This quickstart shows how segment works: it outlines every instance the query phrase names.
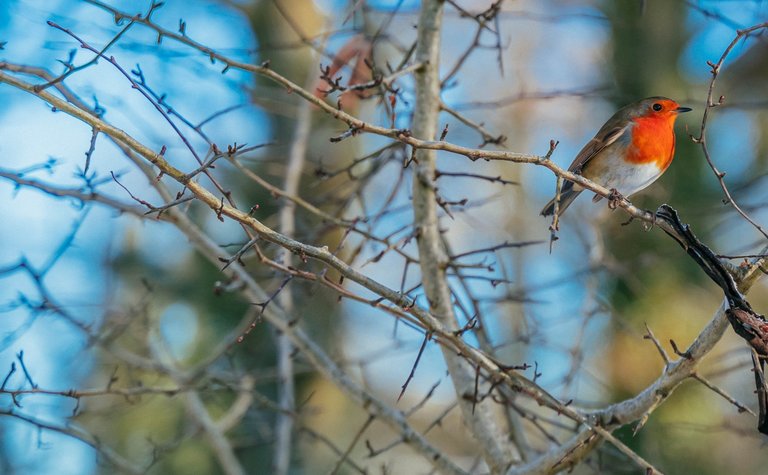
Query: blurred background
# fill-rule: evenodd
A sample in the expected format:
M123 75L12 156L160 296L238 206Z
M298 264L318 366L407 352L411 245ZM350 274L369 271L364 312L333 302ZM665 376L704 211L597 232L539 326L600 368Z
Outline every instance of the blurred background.
M147 363L158 359L184 370L206 363L194 389L214 420L228 414L245 384L253 399L226 433L246 473L271 473L277 393L275 332L259 323L210 362L211 353L244 318L253 318L254 303L220 289L222 276L170 223L118 212L109 206L51 194L23 184L23 179L83 192L97 191L133 207L131 194L158 205L162 202L146 176L101 134L85 168L93 131L32 96L4 84L0 86L0 375L5 381L0 399L0 474L69 474L114 473L103 452L107 448L149 473L222 474L213 450L178 394L153 393L179 383ZM438 187L445 201L440 223L454 256L507 243L543 242L466 255L451 282L462 323L479 317L498 359L508 364L535 364L542 387L580 408L598 408L635 395L659 376L664 362L644 335L646 323L671 353L670 339L685 349L719 307L723 295L669 237L636 223L624 224L627 215L581 197L561 222L559 237L550 252L548 222L538 212L555 191L555 177L543 167L479 161L440 154ZM631 201L650 210L669 202L716 253L738 257L761 251L766 239L726 205L717 179L689 134L698 135L711 75L707 61L716 62L740 29L768 20L768 8L762 1L499 1L499 15L480 26L475 16L493 3L469 0L446 4L441 66L447 142L544 155L552 138L560 142L552 158L564 168L617 108L644 97L663 94L694 110L678 120L676 158L666 175ZM360 222L370 233L396 242L400 253L339 227L299 206L294 238L313 245L326 245L362 272L426 305L417 267L403 255L415 256L407 149L378 136L362 134L332 144L347 128L270 81L215 61L142 25L133 25L107 52L159 97L190 146L114 66L103 60L68 76L64 84L110 122L189 172L198 167L188 148L205 157L210 143L256 147L238 158L241 164L280 188L302 114L311 125L298 195L331 215ZM259 64L268 60L271 68L309 90L330 89L319 77L327 65L344 85L366 82L408 64L420 7L416 1L168 0L150 16L154 22L241 62ZM424 335L372 306L341 297L327 287L295 279L290 282L294 318L351 375L385 401L408 413L412 425L466 469L479 469L478 448L467 440L439 347L429 342L402 400L396 400L418 354ZM700 383L688 380L633 437L631 427L617 433L624 442L667 474L759 473L768 461L755 420ZM290 473L428 473L431 466L341 392L298 354L294 357L297 405ZM713 110L706 128L710 151L736 201L759 223L768 224L766 181L768 147L768 38L763 34L737 43L716 83L715 98L725 95L725 104ZM56 75L94 58L71 37L45 23L50 19L101 50L127 25L96 2L69 0L4 0L0 15L0 61L44 68ZM327 94L327 100L372 123L408 129L414 102L412 77L403 74L390 88ZM730 330L701 367L701 374L754 410L755 401L748 347ZM222 159L213 172L243 210L258 204L257 218L274 228L283 200ZM234 254L248 240L240 227L200 205L183 204L186 213L220 245ZM606 444L575 469L577 473L639 473L639 469ZM251 255L243 257L248 269L268 292L280 292L286 279ZM532 446L541 448L570 430L553 423L547 433L530 429ZM104 3L132 15L149 11L150 1L112 0ZM765 283L749 293L758 313L768 309ZM7 390L32 389L32 385L59 393L11 396ZM72 388L100 393L75 400L59 394ZM276 261L286 258L277 247L265 246L264 252ZM112 392L113 388L149 388L131 395ZM375 298L359 286L346 284L348 291ZM350 461L338 462L348 448Z

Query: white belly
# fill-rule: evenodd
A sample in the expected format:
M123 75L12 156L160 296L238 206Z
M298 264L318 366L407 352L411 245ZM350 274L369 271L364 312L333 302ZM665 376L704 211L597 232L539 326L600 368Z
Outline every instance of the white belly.
M595 157L582 172L583 176L610 189L615 189L624 196L628 197L647 187L659 178L662 172L655 163L645 164L628 164L622 159L612 154L607 156Z

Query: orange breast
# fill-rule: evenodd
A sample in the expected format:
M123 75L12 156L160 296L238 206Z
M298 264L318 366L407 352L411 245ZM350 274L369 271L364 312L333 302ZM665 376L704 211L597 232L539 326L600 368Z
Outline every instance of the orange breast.
M627 160L631 163L643 164L656 163L660 170L664 171L670 164L674 156L675 138L673 126L675 117L671 113L670 116L642 117L634 119L635 123L632 132L632 141L627 151Z

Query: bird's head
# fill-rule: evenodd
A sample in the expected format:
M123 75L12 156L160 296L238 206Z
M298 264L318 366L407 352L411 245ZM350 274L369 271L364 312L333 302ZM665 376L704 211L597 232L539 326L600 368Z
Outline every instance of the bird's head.
M687 107L683 107L675 101L666 97L656 96L644 99L631 106L630 116L634 118L648 118L665 119L673 123L678 114L693 110Z

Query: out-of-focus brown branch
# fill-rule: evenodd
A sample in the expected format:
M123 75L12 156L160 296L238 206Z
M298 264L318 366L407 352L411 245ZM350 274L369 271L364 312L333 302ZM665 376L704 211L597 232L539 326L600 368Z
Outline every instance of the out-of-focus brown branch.
M0 417L7 417L28 423L42 431L43 430L55 432L73 438L82 442L91 447L113 466L125 473L139 475L146 473L146 467L138 467L105 445L94 436L78 426L71 424L65 426L61 426L44 421L36 417L19 412L12 410L0 410Z
M67 188L54 185L37 180L25 178L17 172L5 169L0 169L0 177L5 178L15 183L17 186L33 188L55 197L68 198L74 199L83 204L92 202L101 204L118 211L133 215L138 217L142 217L146 214L142 208L130 205L95 191L88 191L81 188Z
M278 415L275 439L273 470L276 475L289 474L294 421L292 413L295 405L295 391L293 353L293 347L288 336L278 331L276 336L279 404L282 410ZM287 195L292 196L298 195L299 187L304 166L306 153L311 130L312 112L310 105L305 102L299 106L299 112L286 168L283 187ZM285 200L279 212L279 231L288 236L294 236L296 227L295 214L296 204L290 200ZM291 286L287 286L278 296L278 302L285 313L291 315L294 311L294 298ZM292 267L292 254L287 251L283 258L284 266Z
M191 419L195 420L200 425L208 440L218 460L223 471L228 475L243 475L246 473L236 456L232 445L212 418L207 408L206 408L197 391L188 391L184 396L187 411Z

